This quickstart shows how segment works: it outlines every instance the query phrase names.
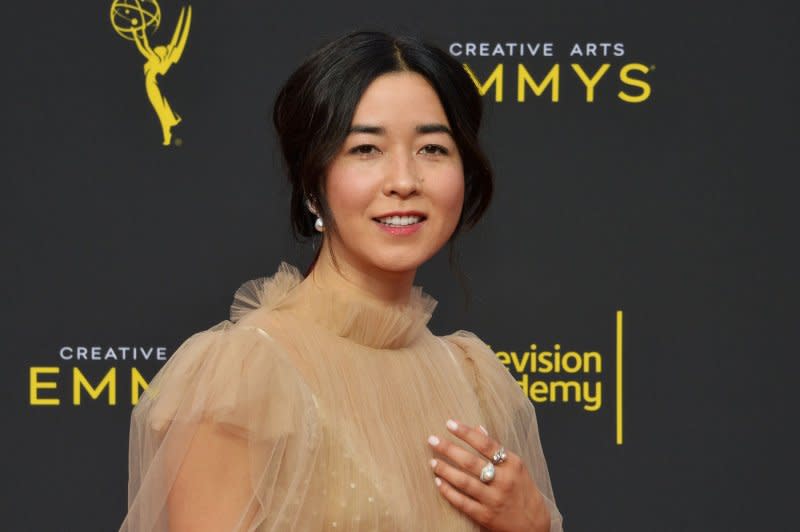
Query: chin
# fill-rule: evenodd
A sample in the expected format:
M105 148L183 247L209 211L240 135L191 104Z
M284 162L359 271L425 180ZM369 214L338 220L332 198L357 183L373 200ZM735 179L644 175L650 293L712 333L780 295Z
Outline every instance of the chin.
M375 260L374 257L371 261L372 265L376 268L384 271L398 274L417 270L426 260L414 260L408 256L404 258L395 260Z
M364 259L375 268L388 272L397 273L402 273L416 270L430 258L430 255L414 250L410 250L405 252L397 252L379 255L372 255Z

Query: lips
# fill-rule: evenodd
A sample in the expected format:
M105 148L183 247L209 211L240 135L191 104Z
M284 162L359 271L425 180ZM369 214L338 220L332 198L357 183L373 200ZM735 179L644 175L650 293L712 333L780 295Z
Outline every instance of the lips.
M378 219L379 222L386 225L397 226L406 226L415 224L420 222L422 218L415 216L392 216Z
M417 211L397 211L384 214L372 219L384 225L396 227L403 227L417 224L423 221L427 218L424 214Z

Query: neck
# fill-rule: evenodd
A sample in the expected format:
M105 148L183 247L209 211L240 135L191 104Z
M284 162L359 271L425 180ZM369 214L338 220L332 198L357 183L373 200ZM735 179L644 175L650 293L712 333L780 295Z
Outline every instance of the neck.
M340 245L335 252L336 259L334 263L329 237L325 238L318 258L309 276L321 288L347 287L357 290L372 298L388 304L404 304L408 302L413 284L416 270L397 272L384 270L371 266L364 265L355 260L351 260L347 253L342 252Z

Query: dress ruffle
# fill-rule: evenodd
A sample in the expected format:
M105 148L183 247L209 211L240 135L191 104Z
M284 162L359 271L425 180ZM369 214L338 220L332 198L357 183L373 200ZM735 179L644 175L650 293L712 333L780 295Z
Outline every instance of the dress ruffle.
M310 283L309 290L304 296L312 300L305 308L310 318L337 335L367 346L384 349L390 349L407 346L424 331L438 302L418 286L412 287L408 303L401 305L384 304L368 297L356 290L343 288L327 288L323 290ZM297 268L283 262L275 275L252 280L245 283L236 291L230 312L231 320L235 322L257 309L273 309L295 305L291 293L304 279Z
M295 287L302 281L303 277L297 268L283 261L274 275L262 277L244 282L235 292L230 309L230 321L236 322L249 313L260 308L272 309Z
M321 438L321 428L313 395L274 341L260 328L236 327L227 320L208 330L197 333L184 342L154 378L134 409L131 420L129 470L129 512L120 530L172 530L178 524L169 520L168 503L172 487L198 483L222 488L206 501L216 503L221 530L257 530L247 521L266 523L271 515L272 526L263 530L279 530L288 525L302 524L291 505L292 501L302 500L314 474ZM293 463L291 474L281 470L281 464Z
M285 530L478 531L479 527L447 502L435 488L428 462L433 455L425 440L433 433L467 449L467 445L446 433L443 422L451 417L472 425L482 424L509 450L520 455L543 494L553 517L551 532L561 531L561 518L554 501L533 407L492 351L476 336L463 330L438 339L426 327L437 302L417 287L405 305L381 305L355 290L324 291L304 281L298 269L283 262L275 275L246 282L236 291L228 319L187 339L158 372L131 415L128 512L121 531L192 529L200 523L218 530L278 531Z

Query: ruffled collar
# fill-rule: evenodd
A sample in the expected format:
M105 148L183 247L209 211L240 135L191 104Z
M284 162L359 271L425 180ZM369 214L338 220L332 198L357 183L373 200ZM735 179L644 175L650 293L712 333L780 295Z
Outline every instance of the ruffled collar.
M284 309L295 311L301 319L310 319L337 335L363 345L380 349L394 349L408 346L424 331L438 302L417 286L413 287L408 302L404 304L388 304L370 297L355 288L343 286L325 290L312 283L304 284L305 291L301 297L300 290L294 290L305 279L296 267L282 262L274 275L247 281L236 291L230 311L231 321L235 322L257 308Z

